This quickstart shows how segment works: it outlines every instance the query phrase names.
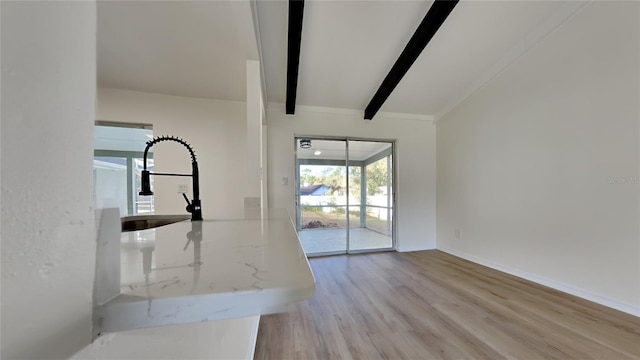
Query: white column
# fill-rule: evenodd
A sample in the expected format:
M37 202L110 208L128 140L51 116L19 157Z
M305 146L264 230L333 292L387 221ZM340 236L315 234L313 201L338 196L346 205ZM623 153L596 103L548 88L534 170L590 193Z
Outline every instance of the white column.
M247 136L246 175L244 204L245 208L255 208L262 207L262 173L263 143L262 126L263 112L261 84L260 62L256 60L247 60L247 121L246 126Z

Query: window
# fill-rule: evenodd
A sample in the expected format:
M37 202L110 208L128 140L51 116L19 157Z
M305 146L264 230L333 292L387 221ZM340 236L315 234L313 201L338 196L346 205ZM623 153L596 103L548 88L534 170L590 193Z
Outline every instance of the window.
M140 186L141 171L143 167L143 156L147 141L153 138L153 133L149 125L111 124L97 123L95 129L94 162L94 200L96 208L119 208L121 216L150 213L154 211L153 197L142 197L137 194ZM153 154L151 149L147 160L147 168L153 171Z

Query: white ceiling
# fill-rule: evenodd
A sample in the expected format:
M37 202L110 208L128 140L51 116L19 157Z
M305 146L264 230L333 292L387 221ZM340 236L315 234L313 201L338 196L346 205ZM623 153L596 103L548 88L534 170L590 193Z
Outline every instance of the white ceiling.
M432 1L306 1L304 12L297 99L297 105L302 105L357 109L364 109L432 4ZM381 109L381 111L427 115L439 114L451 99L464 92L471 83L496 63L525 36L562 6L563 1L461 1L456 7ZM284 1L258 1L258 8L268 101L285 103L287 7Z
M98 56L98 86L192 97L244 101L246 97L246 59L259 59L253 27L251 11L248 1L102 1L98 2L97 52Z
M246 59L258 59L258 47L255 35L251 2L247 0L223 1L112 1L100 0L98 4L98 86L185 96L242 101L246 99ZM392 0L352 1L307 0L305 4L297 98L297 105L364 110L366 106L431 5L432 1ZM386 112L426 115L437 115L444 111L498 64L546 21L559 12L565 1L480 1L466 0L459 3L381 109ZM268 102L285 103L288 2L284 0L258 0L256 5Z

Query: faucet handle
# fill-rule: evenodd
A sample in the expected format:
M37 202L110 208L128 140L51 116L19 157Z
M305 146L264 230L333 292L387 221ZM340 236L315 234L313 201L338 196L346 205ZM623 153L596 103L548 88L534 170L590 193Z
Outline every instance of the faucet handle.
M186 194L184 193L182 193L182 194L184 198L187 203L186 210L187 212L192 213L194 209Z
M188 205L186 207L186 211L192 214L192 221L202 221L201 205L200 200L193 199L193 203L189 201L187 195L184 193L182 193L183 196Z

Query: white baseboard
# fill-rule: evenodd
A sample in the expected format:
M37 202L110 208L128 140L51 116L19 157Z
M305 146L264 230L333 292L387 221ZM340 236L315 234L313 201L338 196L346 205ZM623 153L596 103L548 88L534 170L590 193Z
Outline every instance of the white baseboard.
M640 317L640 306L634 306L601 296L579 288L552 280L516 269L511 268L453 249L438 247L437 249L452 255L514 276L527 280L588 300L635 316Z
M418 251L433 250L437 249L434 247L414 246L405 246L399 245L396 250L396 251L401 252L413 252Z

